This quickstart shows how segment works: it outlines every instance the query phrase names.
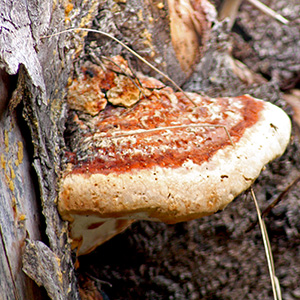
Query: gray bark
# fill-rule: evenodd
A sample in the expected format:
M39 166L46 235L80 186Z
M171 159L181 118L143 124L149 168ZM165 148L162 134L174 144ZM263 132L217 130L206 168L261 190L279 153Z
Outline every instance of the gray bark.
M63 30L66 17L70 25L77 26L88 10L89 12L85 25L89 24L91 18L97 7L96 1L83 4L78 0L70 13L64 10L66 3L45 0L29 1L2 1L0 3L0 35L1 107L0 116L1 120L0 145L1 164L0 175L0 273L1 299L40 299L46 295L37 286L44 286L50 299L79 299L68 240L67 224L61 220L56 208L58 178L60 170L60 152L64 145L63 139L64 123L66 108L64 102L65 88L69 76L71 56L80 44L81 38L71 43L66 35L50 38L40 39L45 35ZM35 280L36 286L29 277Z

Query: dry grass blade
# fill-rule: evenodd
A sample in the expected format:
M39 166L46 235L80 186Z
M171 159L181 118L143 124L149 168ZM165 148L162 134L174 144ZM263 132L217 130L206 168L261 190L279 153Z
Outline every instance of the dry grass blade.
M278 13L273 10L272 9L261 2L257 0L248 0L248 2L249 2L258 9L260 10L267 15L275 19L285 25L287 25L289 22L289 20L288 20L282 16Z
M104 136L100 135L98 136L102 139L115 139L133 135L143 134L148 133L166 130L182 129L189 128L210 127L218 128L222 128L224 129L229 140L232 147L233 146L234 148L234 144L229 132L225 125L211 124L188 124L186 125L180 125L163 127L159 127L151 129L143 130L133 130L128 132L122 133L124 132L115 132L116 135L112 136ZM96 134L95 133L94 137L98 135Z
M225 0L223 3L222 7L219 14L219 19L222 20L226 18L227 16L229 19L229 27L231 28L233 25L236 19L237 15L237 13L242 2L242 0ZM289 20L288 20L278 13L273 10L269 7L258 0L246 0L250 3L265 14L275 19L285 25L289 24Z
M251 186L251 193L257 212L259 222L261 230L264 246L267 259L270 276L272 287L273 292L274 300L282 300L279 281L275 274L275 270L272 252L271 247L266 228L265 224L261 217L261 214L256 198L253 188Z
M99 30L84 28L69 28L71 29L64 30L60 32L46 36L42 37L43 38L47 38L59 35L65 33L77 31L83 31L97 33L101 35L105 36L115 41L120 44L120 45L131 53L144 63L173 84L179 91L183 93L186 98L196 107L197 107L196 103L181 89L178 84L171 79L171 78L161 71L154 66L141 56L125 44L113 36L109 34Z

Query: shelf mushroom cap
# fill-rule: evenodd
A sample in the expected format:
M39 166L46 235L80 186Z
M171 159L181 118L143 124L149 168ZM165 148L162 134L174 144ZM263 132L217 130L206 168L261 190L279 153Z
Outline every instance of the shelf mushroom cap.
M79 146L69 156L68 165L61 179L58 205L61 216L70 222L70 234L79 255L88 253L96 247L124 229L134 220L147 220L173 223L185 221L209 215L223 209L238 195L250 187L268 162L283 154L289 141L291 130L291 122L285 112L273 104L246 95L238 97L213 99L193 93L187 93L197 105L196 107L181 93L174 93L169 87L155 91L148 99L143 99L134 107L128 110L124 108L108 109L94 118L86 128L76 138L76 142Z

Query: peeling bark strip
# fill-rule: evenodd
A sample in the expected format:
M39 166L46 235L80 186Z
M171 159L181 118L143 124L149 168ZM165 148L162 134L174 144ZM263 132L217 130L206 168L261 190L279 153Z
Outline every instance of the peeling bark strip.
M39 241L30 241L28 240L26 244L26 249L23 256L23 268L24 272L38 284L38 286L44 286L50 298L53 299L64 300L66 296L66 291L65 291L63 275L63 270L61 267L61 259L57 256L43 243Z

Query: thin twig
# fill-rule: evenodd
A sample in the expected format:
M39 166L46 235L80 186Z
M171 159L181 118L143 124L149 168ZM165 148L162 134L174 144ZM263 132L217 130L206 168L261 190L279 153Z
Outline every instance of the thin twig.
M268 215L273 208L286 196L293 186L295 186L300 180L300 174L296 179L291 182L279 195L270 205L268 205L266 209L264 209L261 215L262 218ZM250 232L256 226L258 222L258 220L257 220L251 224L245 232L246 233Z
M133 73L133 76L132 76L129 74L127 74L126 70L125 70L119 65L115 62L109 58L104 56L101 56L101 58L110 62L116 66L121 70L122 74L123 75L129 78L130 80L139 91L144 97L146 100L147 98L147 96L146 96L141 88L144 88L138 79L138 83L140 84L140 86L135 82L133 78L137 78L136 77Z
M95 281L99 286L100 284L99 288L101 289L101 284L103 284L107 285L111 288L113 286L110 282L102 280L99 279L86 272L87 273L85 273L87 277L88 277L92 280Z
M140 60L166 79L172 83L179 91L183 93L186 98L196 107L197 107L196 103L181 89L179 85L175 82L168 76L154 66L136 52L129 47L125 44L113 36L109 34L99 30L84 28L70 28L57 33L56 33L46 36L40 37L43 38L47 38L59 35L65 33L77 31L77 30L91 32L100 34L109 38L115 41L135 56Z
M130 60L126 59L127 63L129 69L133 75L133 76L138 82L141 87L143 87L143 86L140 80L137 75L136 75L134 70L133 69L131 65Z

